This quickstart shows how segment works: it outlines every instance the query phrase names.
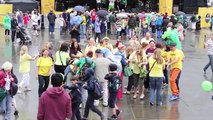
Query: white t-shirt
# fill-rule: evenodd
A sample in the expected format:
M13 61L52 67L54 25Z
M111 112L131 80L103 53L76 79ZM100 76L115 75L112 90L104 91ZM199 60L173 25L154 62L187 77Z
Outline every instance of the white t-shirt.
M213 55L213 40L209 39L209 41L208 39L206 43L207 49L207 54L209 55Z
M115 0L110 0L109 3L109 5L114 6L114 4Z
M95 0L98 2L96 3L101 3L101 0Z
M38 16L34 14L31 16L32 24L34 25L38 25Z
M60 26L62 26L63 27L65 22L63 18L61 17L60 16L59 21Z

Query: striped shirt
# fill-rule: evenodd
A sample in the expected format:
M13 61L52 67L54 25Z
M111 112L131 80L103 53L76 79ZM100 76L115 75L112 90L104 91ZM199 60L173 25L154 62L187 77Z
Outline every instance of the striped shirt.
M207 51L208 56L209 55L213 55L213 40L209 39L209 41L208 39L206 43Z

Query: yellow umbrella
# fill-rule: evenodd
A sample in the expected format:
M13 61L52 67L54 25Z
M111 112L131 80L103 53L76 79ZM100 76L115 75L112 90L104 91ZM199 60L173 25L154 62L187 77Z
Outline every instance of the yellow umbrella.
M69 8L69 10L68 8L66 12L70 12L73 11L73 8Z

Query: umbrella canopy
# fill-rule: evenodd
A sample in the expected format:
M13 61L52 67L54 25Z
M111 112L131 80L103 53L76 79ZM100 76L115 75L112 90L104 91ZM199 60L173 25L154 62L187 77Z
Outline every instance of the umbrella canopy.
M122 18L126 18L131 14L129 13L119 13L115 15L117 16L115 17Z
M73 8L70 8L65 11L69 13L73 11Z
M181 16L181 15L185 16L185 13L181 11L177 11L179 12L175 13L176 16Z
M83 21L81 16L74 16L71 20L70 24L73 25L80 25L82 22Z
M146 15L142 13L139 13L138 16L139 18L143 18L147 16Z
M79 5L74 7L74 11L81 12L85 12L86 8L85 10L85 7Z
M105 10L99 10L97 13L98 16L100 17L104 17L108 15L108 12Z

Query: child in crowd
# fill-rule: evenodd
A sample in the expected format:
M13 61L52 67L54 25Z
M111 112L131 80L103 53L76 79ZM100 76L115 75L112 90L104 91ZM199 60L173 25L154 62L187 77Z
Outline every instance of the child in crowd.
M19 86L18 93L21 93L21 88L25 87L26 92L27 91L31 91L30 87L29 89L30 79L30 74L29 76L30 68L30 61L32 61L36 59L38 55L34 56L33 57L28 54L28 49L26 45L25 45L21 47L20 56L20 61L19 72L23 74L22 79L23 80L19 83L18 88Z
M70 93L69 93L72 99L72 111L73 115L71 119L71 120L75 120L76 117L77 120L81 120L80 106L82 99L82 95L80 90L83 84L82 82L79 82L79 78L76 76L72 76L70 80L71 80L71 84L70 86L64 85L65 90L66 89L69 89L70 91Z
M116 104L116 98L119 88L120 90L121 84L117 84L116 80L120 80L120 79L118 75L117 69L117 65L115 64L110 64L109 67L109 72L105 77L105 79L109 81L109 95L108 104L109 106L112 110L112 114L111 119L117 119L119 114L120 114L121 111L118 108Z

